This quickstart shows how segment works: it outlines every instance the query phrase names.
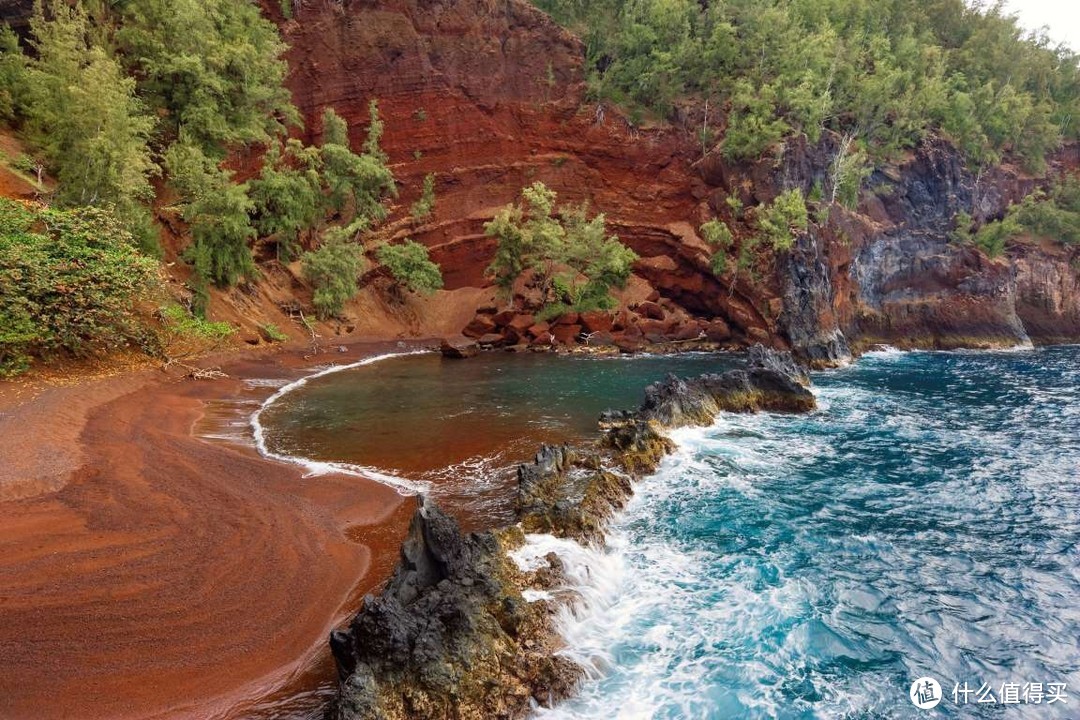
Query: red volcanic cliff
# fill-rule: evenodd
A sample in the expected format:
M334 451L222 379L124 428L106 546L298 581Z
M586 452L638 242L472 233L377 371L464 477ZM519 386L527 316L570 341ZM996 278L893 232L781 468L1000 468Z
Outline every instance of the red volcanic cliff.
M294 100L308 119L308 139L318 139L321 110L330 105L349 120L356 143L364 137L369 99L378 99L386 129L382 141L402 190L395 218L403 218L428 172L437 175L435 216L422 227L392 226L394 235L411 237L428 245L443 268L447 289L489 285L483 276L494 246L481 229L497 208L515 200L525 185L540 180L559 192L561 201L586 202L606 214L610 227L643 258L637 273L673 301L668 310L685 319L677 304L706 319L717 315L729 321L737 337L766 336L772 328L757 308L764 296L760 289L724 286L707 271L707 250L693 230L710 215L705 202L708 190L692 166L701 153L690 132L673 127L635 127L614 109L585 99L581 43L527 2L439 2L394 0L305 9L288 22L276 11L287 43ZM625 297L630 303L645 299L653 290L639 280Z
M384 0L323 4L301 8L294 19L284 20L275 2L265 4L289 43L290 87L307 123L308 140L318 139L320 112L330 105L349 120L357 143L366 129L368 101L378 99L386 127L383 143L403 192L386 231L391 237L411 237L427 244L444 271L448 293L433 302L458 307L437 329L452 332L462 329L475 307L493 304L484 272L494 247L481 228L497 208L516 199L522 187L539 180L558 191L563 201L588 201L641 258L623 302L632 307L649 297L662 305L662 320L620 316L636 333L655 339L693 336L697 329L736 344L767 339L825 365L876 341L922 347L987 346L1080 338L1080 300L1072 251L1026 243L998 261L948 242L956 211L967 210L984 219L999 215L1039 181L1009 168L997 168L977 183L954 150L944 142L928 142L901 164L881 169L868 181L857 213L834 209L828 228L808 231L790 252L760 261L757 279L714 278L708 267L709 251L695 230L716 212L731 220L722 198L735 191L749 205L773 198L782 188L796 186L806 191L827 172L836 140L826 137L816 147L793 139L779 156L733 167L713 151L704 156L692 130L672 125L635 127L613 107L603 107L585 96L582 43L526 2ZM427 173L437 175L435 217L418 228L408 224L407 211ZM1068 150L1053 169L1076 168L1075 148Z

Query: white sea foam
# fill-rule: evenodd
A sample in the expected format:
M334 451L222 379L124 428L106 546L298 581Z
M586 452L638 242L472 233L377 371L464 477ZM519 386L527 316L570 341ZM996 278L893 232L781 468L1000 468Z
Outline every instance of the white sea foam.
M390 353L369 357L353 363L325 367L313 373L281 386L275 393L265 400L251 416L250 423L256 447L260 454L267 458L300 466L305 469L305 477L327 474L344 474L370 479L394 488L404 496L428 491L431 487L428 483L406 479L385 473L370 467L349 463L319 461L308 458L277 453L269 449L266 440L266 432L261 420L263 412L288 394L304 386L312 380L331 374L364 366L385 360L430 352L425 349L401 353Z
M661 534L633 527L637 524L650 524L658 506L706 501L721 485L752 496L754 492L752 473L718 473L709 456L733 459L735 466L756 466L762 471L776 459L769 452L753 449L764 441L768 416L722 416L710 428L681 428L670 433L678 448L664 460L657 473L641 481L637 494L611 525L604 549L589 548L547 535L531 535L513 558L524 570L541 567L547 554L554 552L563 562L572 600L560 609L555 623L567 644L562 654L583 668L588 680L579 697L553 708L538 708L536 716L545 720L564 720L602 717L633 720L655 717L659 709L688 718L712 717L712 704L758 708L765 717L776 710L770 699L758 697L704 698L701 692L712 669L708 649L729 635L751 633L780 616L798 611L805 604L805 591L799 581L783 579L754 591L751 582L733 584L702 575L715 558L700 550L678 546Z
M871 350L863 353L862 357L867 358L880 358L884 359L891 358L899 358L912 351L905 351L889 345L880 345Z

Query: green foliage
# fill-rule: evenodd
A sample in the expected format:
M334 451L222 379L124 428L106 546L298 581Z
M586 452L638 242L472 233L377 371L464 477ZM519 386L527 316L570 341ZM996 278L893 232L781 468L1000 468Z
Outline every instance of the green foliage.
M348 126L331 108L324 113L324 130L323 143L320 148L323 178L328 187L328 201L330 208L340 213L351 207L355 216L376 220L385 219L387 212L381 201L386 196L396 196L397 192L392 173L386 166L386 157L377 144L382 132L382 122L378 117L377 105L373 100L370 105L372 118L367 139L364 144L364 154L355 155L348 146Z
M965 211L957 214L953 240L959 242L973 242L991 257L997 257L1003 254L1010 240L1025 234L1046 238L1064 244L1080 245L1080 179L1070 176L1062 176L1052 186L1049 193L1037 190L1029 194L1020 203L1011 205L1002 219L988 222L974 232L971 231L972 219Z
M429 294L444 287L440 267L430 259L427 246L407 239L404 243L396 245L384 244L377 251L378 260L390 271L398 286L418 293Z
M119 63L108 52L92 42L93 27L81 4L71 6L61 0L50 0L45 5L37 4L31 26L35 56L27 61L21 101L27 135L40 150L49 169L59 182L56 198L61 205L114 205L123 216L131 212L135 205L153 196L149 178L158 168L152 163L147 143L155 123L136 95L136 80L125 76Z
M314 227L322 218L325 204L320 172L322 159L316 149L303 147L299 141L290 138L283 151L276 141L268 148L260 175L248 182L248 192L254 208L254 225L260 236L276 236L279 259L288 262L295 258L302 233Z
M563 207L557 215L555 205L557 194L538 181L522 191L523 202L503 208L485 227L485 233L498 240L495 257L487 271L506 292L526 269L532 271L541 291L543 305L559 302L583 309L608 308L613 302L610 293L611 287L624 287L637 256L614 236L606 234L605 218L602 214L589 218L586 208Z
M212 282L220 287L229 287L242 278L253 278L257 272L248 244L257 234L251 222L254 205L247 193L247 185L233 183L229 173L220 168L195 145L177 144L170 148L166 161L172 180L183 197L182 216L189 226L193 242L186 252L186 258L193 266L196 274L201 281Z
M738 197L736 193L732 192L729 196L725 198L725 203L731 211L733 216L737 219L741 219L743 216L744 208L742 200Z
M432 214L435 204L435 193L434 189L435 177L434 173L428 173L424 179L421 194L417 201L411 206L411 214L414 219L421 220L428 218Z
M289 338L287 334L282 331L274 324L270 323L266 323L259 326L260 333L270 342L286 342Z
M775 250L788 250L794 243L797 231L805 231L808 226L808 216L805 202L801 190L794 188L778 195L772 203L757 207L755 214L755 220L763 238L770 243Z
M135 307L150 296L156 284L155 262L138 254L134 240L117 217L108 210L93 208L62 210L28 207L7 199L0 199L0 376L21 373L37 357L49 359L62 354L83 357L141 341L145 333Z
M216 341L227 339L235 333L234 327L225 322L212 322L188 312L180 305L173 303L159 309L158 313L166 334L170 334L198 339Z
M832 200L838 202L847 209L854 210L858 203L859 192L865 179L871 174L873 169L867 154L862 148L849 149L846 142L834 159L830 173L832 188Z
M26 59L21 50L17 35L6 25L0 28L0 121L10 123L16 119L18 109L22 104L27 81L26 74Z
M688 96L720 101L728 110L723 152L730 158L757 158L792 132L803 132L814 143L825 128L863 139L872 160L895 154L936 129L952 137L974 165L992 162L1007 152L1017 153L1030 168L1040 168L1047 152L1080 132L1080 71L1075 54L1038 33L1025 35L1001 3L972 6L964 0L892 0L886 3L857 0L701 0L533 0L539 6L582 36L586 46L586 68L591 95L599 101L624 105L635 115L643 106L667 115L678 99Z
M777 116L775 90L768 85L756 89L748 79L739 79L732 88L730 112L722 149L725 156L731 159L744 159L760 157L769 147L780 142L790 130L790 126L781 118Z
M389 157L383 152L380 145L381 139L384 129L384 124L379 114L377 101L373 99L369 103L369 125L367 135L363 147L364 154L372 158L376 159L381 163L385 164Z
M950 236L950 241L962 244L971 241L973 233L972 228L974 220L970 214L965 211L959 211L954 219L954 229Z
M27 174L35 173L38 167L36 161L29 155L22 153L17 156L12 163L12 167L16 170L22 173Z
M346 302L358 293L358 277L363 267L362 250L355 244L339 240L333 240L324 243L319 249L304 254L301 258L304 277L313 287L313 303L320 318L324 319L340 315Z
M323 131L322 142L324 145L329 144L338 145L349 147L348 128L347 122L341 117L336 112L332 107L328 107L323 111L322 120Z
M972 237L973 242L984 251L989 257L994 258L1003 254L1008 241L1022 232L1020 224L1013 215L1007 215L1002 220L987 223L977 230Z
M119 28L114 39L119 55L129 63L132 75L139 78L140 94L151 107L159 110L167 143L179 139L197 145L204 153L219 158L233 145L266 142L283 132L286 125L300 122L283 82L288 66L279 58L286 48L279 38L276 26L262 17L257 6L248 0L131 0L116 4Z
M1080 245L1080 178L1069 176L1062 176L1052 187L1049 194L1038 191L1031 193L1018 205L1011 210L1017 221L1028 233L1068 244Z
M701 225L700 230L702 237L708 244L721 249L726 249L730 248L733 242L733 235L726 223L718 219L712 219Z
M722 220L712 219L701 225L700 230L701 235L706 242L716 249L710 259L710 267L715 276L719 277L727 271L728 267L727 254L734 242L734 237L729 227Z
M722 251L717 251L710 257L710 267L713 273L717 277L721 277L728 269L728 259L726 253Z

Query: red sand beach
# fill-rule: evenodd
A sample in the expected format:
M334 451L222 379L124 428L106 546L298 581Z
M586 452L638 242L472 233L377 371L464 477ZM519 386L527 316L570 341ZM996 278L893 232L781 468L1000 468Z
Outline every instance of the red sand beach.
M371 589L388 576L413 506L389 487L351 477L325 476L304 479L298 467L267 461L246 447L196 438L192 429L204 412L204 402L238 396L246 390L239 378L298 377L306 363L351 361L395 348L391 343L354 345L346 355L322 355L308 362L287 354L235 360L224 367L231 379L212 381L179 380L154 369L41 390L30 400L14 386L0 388L0 688L0 716L6 719L240 717L245 707L297 681L324 652L327 633Z

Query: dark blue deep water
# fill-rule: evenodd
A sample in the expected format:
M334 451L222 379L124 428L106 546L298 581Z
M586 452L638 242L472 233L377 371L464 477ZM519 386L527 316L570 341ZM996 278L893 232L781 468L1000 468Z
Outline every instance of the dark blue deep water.
M571 654L591 670L580 697L540 716L548 718L753 718L1080 717L1080 347L997 353L875 353L848 368L815 375L820 410L808 416L724 416L712 428L677 432L681 450L639 487L638 494L616 523L607 552L578 552L551 538L533 537L534 550L558 549L569 558L587 603L563 620ZM908 699L913 679L935 677L946 697L935 709L919 710ZM1064 683L1065 702L1048 703L1061 689Z

